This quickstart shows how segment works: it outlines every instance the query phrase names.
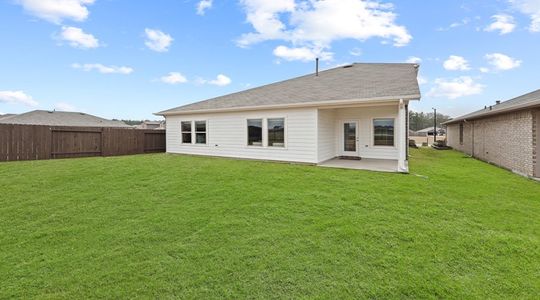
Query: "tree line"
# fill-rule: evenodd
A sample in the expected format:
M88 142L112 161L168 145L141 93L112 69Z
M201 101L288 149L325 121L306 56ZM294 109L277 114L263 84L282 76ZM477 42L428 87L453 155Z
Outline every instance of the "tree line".
M433 116L434 118L434 113L432 112L427 113L410 111L409 114L409 126L410 130L417 131L430 127L433 127L434 123ZM441 127L441 124L451 119L450 116L439 113L437 113L437 127Z

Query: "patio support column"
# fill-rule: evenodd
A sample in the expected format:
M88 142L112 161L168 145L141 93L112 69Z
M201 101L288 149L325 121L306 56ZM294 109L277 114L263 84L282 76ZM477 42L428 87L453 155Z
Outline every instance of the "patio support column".
M404 99L400 99L398 109L398 133L397 131L398 136L397 140L398 146L398 171L408 173L408 164L406 158L407 143L406 138L407 131L406 124L407 124L406 119L406 106L403 100Z

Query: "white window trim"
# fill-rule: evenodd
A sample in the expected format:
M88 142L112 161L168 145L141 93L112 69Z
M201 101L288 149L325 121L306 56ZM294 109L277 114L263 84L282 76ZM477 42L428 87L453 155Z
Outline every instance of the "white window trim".
M181 140L181 144L184 145L189 145L193 144L193 133L194 129L193 126L193 122L191 121L183 120L185 121L180 121L180 125L181 137L180 135ZM183 131L182 124L189 122L191 125L190 129L191 129L189 133L190 133L191 137L191 141L190 143L184 142L184 141L183 137L184 133L188 133L187 131Z
M282 150L287 150L288 146L288 123L287 116L279 115L270 115L265 117L260 116L246 117L244 120L245 131L244 129L245 135L244 144L246 148L252 149L256 149L275 150L277 151ZM284 119L284 147L276 146L268 146L268 119ZM262 146L247 145L249 140L247 127L247 120L253 120L258 119L262 120Z
M208 120L182 120L181 122L180 120L181 145L186 146L208 146L209 144L209 126L208 128L209 123ZM196 143L196 134L197 132L195 126L195 122L205 122L206 134L206 143ZM183 139L183 134L188 132L182 130L182 123L185 123L188 122L191 124L191 142L189 143L185 143ZM201 133L203 132L198 132Z
M259 149L261 148L265 148L265 118L261 117L250 117L245 119L244 125L246 126L245 131L246 136L245 141L245 143L246 147L251 148ZM249 134L248 121L250 120L261 120L261 124L262 136L261 144L260 146L254 145L249 145Z
M287 123L287 118L283 116L279 116L273 117L274 116L266 118L265 123L266 131L265 129L266 135L266 145L268 149L287 149ZM271 119L283 119L284 135L283 146L269 146L268 129L268 120Z
M371 138L371 147L375 149L397 149L396 134L396 129L397 125L396 124L396 120L399 119L395 116L390 116L386 117L382 116L383 117L375 117L371 118L371 124L370 126L371 130L370 134ZM394 145L390 146L379 145L375 145L374 121L380 119L392 119L394 122Z
M192 136L192 144L198 146L207 146L209 143L209 135L208 130L209 132L208 124L208 120L193 120L192 123L192 129L193 127ZM195 122L205 122L205 132L204 132L206 136L205 143L197 143L196 138L196 134L199 133L204 133L202 132L197 132L196 129Z

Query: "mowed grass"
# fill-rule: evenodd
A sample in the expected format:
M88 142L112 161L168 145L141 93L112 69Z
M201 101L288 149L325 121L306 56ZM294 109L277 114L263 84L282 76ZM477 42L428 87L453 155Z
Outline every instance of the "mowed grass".
M439 152L425 149L412 151L410 175L322 168L312 166L160 154L119 157L7 163L0 163L0 298L201 298L333 298L460 298L537 298L540 293L540 184L452 151Z

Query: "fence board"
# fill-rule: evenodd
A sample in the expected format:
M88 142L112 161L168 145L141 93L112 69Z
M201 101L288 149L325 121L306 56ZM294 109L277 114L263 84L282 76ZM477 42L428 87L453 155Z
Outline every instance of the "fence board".
M0 124L0 161L31 160L96 156L105 156L128 155L155 152L165 152L165 130L142 130L126 128L103 128L69 127Z

